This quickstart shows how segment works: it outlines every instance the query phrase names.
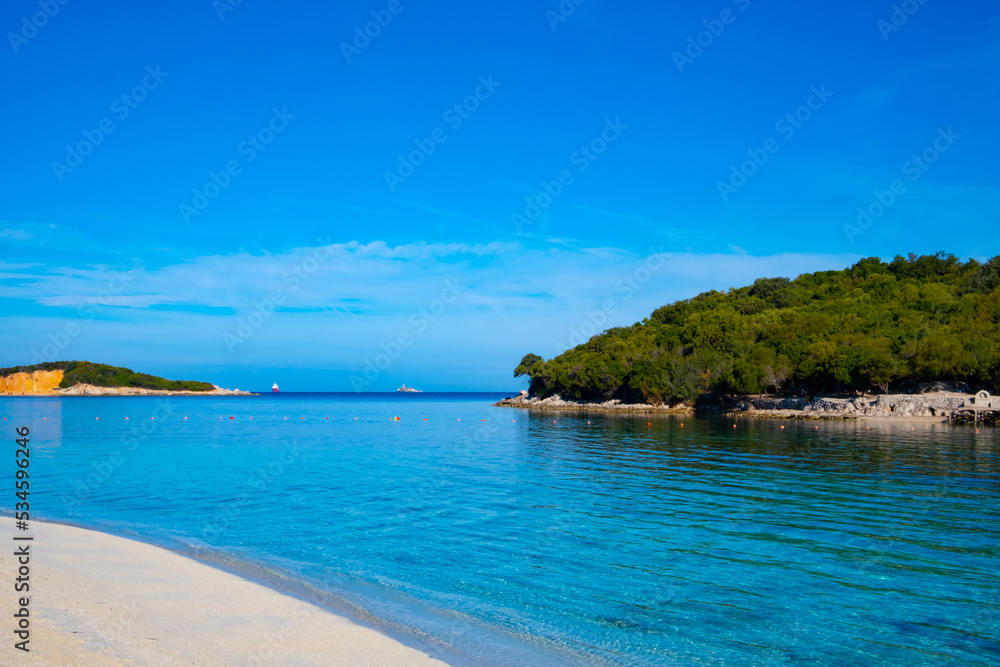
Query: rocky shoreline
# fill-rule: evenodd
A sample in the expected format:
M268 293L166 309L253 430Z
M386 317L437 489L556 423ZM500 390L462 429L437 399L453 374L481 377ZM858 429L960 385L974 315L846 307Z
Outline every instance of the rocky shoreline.
M940 392L932 394L893 394L847 398L817 397L810 401L805 398L740 397L729 409L719 410L729 414L742 414L750 416L763 417L810 419L900 419L931 418L941 421L949 421L958 409L970 406L973 395L948 392Z
M210 391L188 391L156 390L134 387L101 387L83 384L78 384L73 387L56 391L54 395L61 396L245 396L258 395L248 391L242 391L238 389L225 389L213 384L214 389Z
M10 392L0 393L0 396L17 397L49 397L80 396L95 397L118 396L256 396L252 392L235 389L227 389L216 386L212 391L184 391L156 390L134 387L102 387L91 385L80 384L64 389L57 388L45 391L25 392Z
M811 400L803 397L777 397L743 396L728 402L704 403L695 408L682 403L672 406L648 404L627 404L617 400L598 402L567 401L557 395L543 399L530 396L523 390L519 396L509 397L494 404L495 406L526 409L615 413L687 413L739 415L764 418L832 420L871 419L922 419L938 421L971 422L975 395L953 392L938 392L927 394L894 394L845 398L817 397ZM978 418L981 423L996 423L1000 411L982 412Z

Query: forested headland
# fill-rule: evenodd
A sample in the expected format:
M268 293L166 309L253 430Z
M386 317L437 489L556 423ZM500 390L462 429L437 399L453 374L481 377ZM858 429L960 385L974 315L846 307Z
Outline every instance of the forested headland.
M204 392L215 390L215 386L210 383L195 381L173 381L143 373L136 373L130 369L85 361L56 361L32 365L7 368L0 368L0 378L18 373L32 373L36 371L64 371L59 387L65 389L79 384L110 388L129 387L154 390Z
M556 394L567 400L609 400L663 404L692 403L704 394L739 395L767 393L800 394L867 392L914 392L923 382L956 381L997 393L1000 376L1000 255L983 264L941 252L925 256L897 256L888 263L876 257L864 259L848 269L804 274L794 278L760 278L751 285L722 292L712 291L656 309L648 318L631 326L612 328L548 361L532 353L524 356L513 375L530 379L529 394L544 398Z

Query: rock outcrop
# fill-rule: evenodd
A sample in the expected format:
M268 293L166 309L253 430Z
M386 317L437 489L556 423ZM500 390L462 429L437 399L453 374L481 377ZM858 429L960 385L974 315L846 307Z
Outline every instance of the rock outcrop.
M848 398L817 397L810 401L805 398L743 396L728 404L699 404L697 412L740 414L748 416L801 419L903 419L928 418L946 421L964 414L962 410L973 405L973 395L948 392L929 394L904 394L869 396ZM567 401L557 395L547 398L529 397L525 390L518 396L501 400L494 406L544 410L566 410L631 413L678 413L693 412L693 408L682 403L672 406L644 404L627 404L617 400L598 402Z
M616 399L602 402L589 402L567 401L556 395L543 399L536 397L529 397L527 391L522 391L518 397L509 397L498 402L494 405L500 407L509 407L531 409L546 410L639 413L682 413L691 412L692 408L682 403L673 406L646 404L626 404Z
M818 397L811 401L801 398L741 397L735 405L723 411L731 413L746 413L758 416L793 417L827 419L876 418L908 418L927 417L945 420L950 418L957 409L971 406L973 396L968 394L946 393L930 394L901 394L843 398Z

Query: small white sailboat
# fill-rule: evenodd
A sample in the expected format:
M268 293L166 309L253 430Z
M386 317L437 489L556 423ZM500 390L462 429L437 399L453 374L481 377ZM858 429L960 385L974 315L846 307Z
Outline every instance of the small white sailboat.
M279 393L279 387L277 383L274 383L272 387L272 392L275 393Z

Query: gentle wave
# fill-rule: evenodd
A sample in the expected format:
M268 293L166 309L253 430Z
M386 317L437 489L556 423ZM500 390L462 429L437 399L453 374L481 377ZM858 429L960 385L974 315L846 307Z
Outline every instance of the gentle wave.
M713 419L529 413L488 407L499 395L278 395L242 398L0 399L0 413L33 429L33 507L40 515L159 543L337 610L458 665L646 664L986 664L1000 660L1000 442L995 433L931 424L781 422Z

